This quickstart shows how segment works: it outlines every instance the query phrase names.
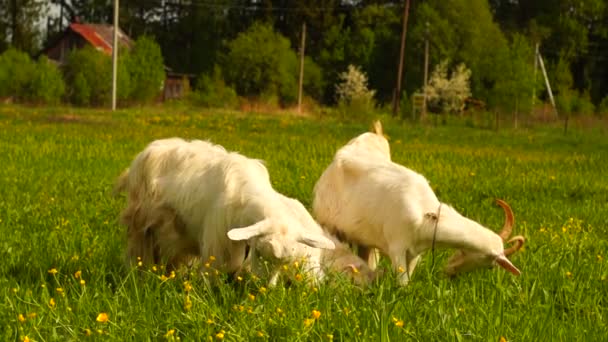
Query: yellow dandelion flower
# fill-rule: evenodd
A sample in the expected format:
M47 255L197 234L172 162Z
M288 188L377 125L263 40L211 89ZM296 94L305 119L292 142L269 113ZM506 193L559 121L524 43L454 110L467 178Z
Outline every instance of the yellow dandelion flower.
M192 289L193 288L190 282L188 281L186 281L183 283L184 289L186 292L190 292Z
M186 295L184 302L184 309L187 311L191 310L193 304L189 296L190 295Z
M299 262L298 261L294 261L293 264L294 267L297 268L299 267Z
M351 268L354 274L358 274L359 272L358 268L353 265L352 267L351 265Z
M86 281L83 279L80 280L80 285L83 286L87 285L86 284Z
M19 290L18 288L12 288L12 290L11 288L12 292L16 294Z
M138 256L137 259L138 261L142 261L142 257L140 256Z
M597 260L600 261L604 260L603 259L603 258L599 253L597 256Z
M574 275L569 271L567 271L565 275L566 275L566 277L570 278Z
M169 278L168 277L167 278L164 274L160 276L159 279L164 282L165 281Z
M58 273L58 270L55 268L50 268L52 269L48 270L48 273L54 275Z
M168 277L172 279L176 277L175 271L171 271L170 274L171 275Z
M216 260L216 257L212 255L212 256L209 257L209 261L212 262Z
M96 319L96 321L101 323L105 323L109 321L109 317L107 313L101 312L103 313L99 313Z
M302 274L299 273L295 275L295 279L298 281L302 281L303 277Z
M143 262L142 261L138 261L137 265L138 267L142 267L143 266Z
M475 176L476 175L475 172L470 172L469 176L470 175L471 176Z
M284 311L280 308L276 308L277 315L278 314L282 314L283 312Z
M405 271L405 269L401 266L398 267L398 272L400 273L404 273Z
M507 339L505 337L501 336L499 340L499 342L507 342Z
M313 287L312 290L312 292L316 292L314 293L318 292L318 288L317 287Z
M56 288L56 292L61 295L65 294L64 293L64 292L63 288Z
M214 323L212 319L209 318L206 322L208 324L213 324Z
M217 270L215 270L214 273L217 277L219 275L219 271Z
M86 328L84 330L84 334L87 336L91 336L92 332L90 329Z
M209 262L207 262L203 265L207 268L211 268L209 267L211 266Z
M225 335L225 331L223 330L222 330L215 335L216 339L221 340L223 339Z
M352 311L348 308L346 306L343 310L343 311L345 315L350 315L348 314Z
M171 329L169 330L168 330L166 334L165 333L164 337L167 338L174 336L175 332L175 329Z
M399 319L394 316L393 315L392 320L395 324Z
M327 336L328 340L333 341L333 334L327 334Z
M308 318L307 317L304 321L304 326L307 327L311 326L314 322L314 319Z
M268 290L264 287L260 287L259 290L260 293L266 293L267 291Z
M319 319L321 315L321 312L317 310L312 310L312 317L315 319Z
M253 307L248 306L250 307L247 308L247 313L250 314L254 313L253 312Z
M565 227L566 226L562 227L562 230L564 233L567 232L567 228Z
M30 342L31 341L27 335L25 337L24 335L23 342Z
M256 336L259 337L263 337L265 336L264 332L260 331L257 331Z
M393 324L396 324L394 325L398 327L402 327L404 326L404 322L402 320L398 320Z
M254 301L255 299L255 295L251 294L249 294L248 297L250 301Z
M157 266L155 265L152 266L152 271L155 272L157 271Z
M243 279L241 276L237 276L237 281L241 282Z
M26 319L23 314L19 314L18 317L18 321L22 323L26 321Z
M74 273L74 277L77 279L81 278L81 273L83 273L79 270Z
M245 308L243 305L239 305L238 308L239 311L242 312L246 309Z
M282 267L284 271L287 271L288 270L288 266L287 265L283 265Z
M28 313L27 316L29 319L33 319L37 317L37 313L35 312L30 312L32 313Z
M55 298L50 298L49 302L49 306L52 308L55 307L56 303L54 299Z

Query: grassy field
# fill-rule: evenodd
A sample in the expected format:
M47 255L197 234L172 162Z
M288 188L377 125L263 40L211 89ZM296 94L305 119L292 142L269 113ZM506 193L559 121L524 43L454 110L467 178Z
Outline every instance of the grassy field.
M390 273L365 290L340 280L314 288L296 280L289 286L266 288L263 280L247 277L207 287L205 277L226 277L209 266L205 273L165 277L159 267L138 272L124 266L125 229L116 220L125 200L111 195L114 179L151 140L171 136L207 139L249 156L266 160L275 189L310 206L313 185L339 146L368 129L368 124L342 124L330 120L157 109L110 112L12 107L0 107L0 338L4 341L134 340L174 340L369 341L437 340L494 341L601 341L608 337L608 135L600 130L572 131L565 137L560 128L493 132L457 124L441 127L408 125L385 120L394 160L427 176L442 201L452 204L460 212L498 231L504 216L493 200L500 197L512 205L516 218L515 234L524 234L528 240L524 250L512 258L523 274L518 278L498 269L475 271L451 281L441 273L449 251L438 252L433 266L430 252L425 255L408 287L400 288Z

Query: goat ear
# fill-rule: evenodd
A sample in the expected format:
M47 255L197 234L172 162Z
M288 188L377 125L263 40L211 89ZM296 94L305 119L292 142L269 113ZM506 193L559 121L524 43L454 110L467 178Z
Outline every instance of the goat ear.
M331 240L327 238L322 235L318 234L303 233L297 240L299 242L315 248L319 248L331 250L335 249L335 243Z
M521 274L520 270L515 267L504 255L500 255L495 259L496 263L507 271L517 276Z
M254 237L261 235L265 233L269 224L268 225L268 220L263 220L250 226L240 228L235 228L228 231L227 235L230 240L237 241L248 240Z
M433 220L437 220L438 218L437 219L437 214L432 212L429 212L424 215L425 217L425 218Z

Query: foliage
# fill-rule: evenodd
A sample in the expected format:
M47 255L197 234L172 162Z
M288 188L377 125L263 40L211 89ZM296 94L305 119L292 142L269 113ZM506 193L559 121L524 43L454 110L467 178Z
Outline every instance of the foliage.
M125 62L128 70L131 86L130 85L131 92L129 98L138 102L143 103L149 102L157 98L161 92L163 83L165 79L165 73L162 54L159 45L150 36L141 36L135 42L131 50L128 54Z
M600 116L604 117L608 117L608 95L606 96L605 96L597 107L597 112Z
M504 72L502 77L497 80L495 88L495 93L492 97L497 105L503 109L515 112L530 112L532 105L532 94L537 82L534 78L533 62L534 60L534 51L523 35L515 34L512 40L511 45L506 54L502 58L501 64ZM541 92L537 90L537 95Z
M28 96L29 100L37 103L54 104L60 103L65 92L65 83L61 72L56 65L45 56L41 56L36 64L29 88L30 90Z
M595 107L591 101L588 93L582 93L574 97L572 104L572 112L576 114L585 116L589 116L593 115L595 111Z
M80 105L87 105L100 106L109 104L111 100L112 74L112 70L111 57L101 52L96 50L90 46L83 47L85 48L72 50L68 56L65 68L65 77L68 90L67 94L71 102ZM131 91L130 84L131 82L125 60L129 58L121 58L118 63L117 98L121 100L126 100L129 96Z
M441 272L449 253L440 249L422 256L409 287L398 287L395 274L388 268L378 282L363 290L330 275L332 282L310 285L296 277L269 289L266 279L254 279L247 275L230 279L212 264L173 276L160 267L125 268L124 264L126 229L116 219L126 199L110 195L114 180L146 144L160 137L205 138L251 157L265 159L274 188L281 193L300 199L309 209L313 185L340 146L369 128L370 122L347 123L286 116L233 115L224 111L180 111L155 108L120 110L114 115L106 111L65 108L28 108L0 106L0 199L0 340L129 340L139 341L179 339L183 341L225 340L318 341L392 341L452 339L531 341L577 340L602 341L608 330L606 299L608 295L608 242L606 238L608 143L603 132L573 130L566 136L554 128L499 132L455 126L427 127L382 120L390 141L393 160L425 175L442 201L497 232L505 219L493 199L504 198L515 210L515 232L526 237L525 249L510 258L524 272L517 278L499 269L482 269L450 280ZM295 265L287 264L288 271L297 272Z
M273 31L272 27L266 24L256 23L245 32L239 34L237 38L228 43L228 52L221 66L225 73L226 81L236 88L238 94L249 97L257 97L263 94L276 93L284 103L294 103L297 93L297 78L298 62L295 52L291 50L289 41L281 35Z
M40 39L42 35L40 21L45 20L48 9L48 1L44 0L0 0L0 53L4 50L3 45L9 42L11 47L18 49L32 55L40 50Z
M345 117L355 117L364 118L369 117L370 112L374 111L375 103L374 98L375 90L368 89L368 83L366 74L361 71L359 67L353 65L349 65L346 71L339 74L339 80L335 87L335 91L340 110Z
M201 74L198 79L194 96L195 102L206 107L217 108L236 108L238 105L238 98L235 90L231 87L225 84L220 67L215 67L212 75Z
M13 48L10 48L1 55L0 56L0 97L7 97L11 96L15 99L19 101L27 99L31 82L32 76L35 72L35 64L26 53L20 51Z
M472 72L462 63L457 66L452 72L448 79L448 60L444 60L436 66L430 77L426 89L427 97L427 101L429 109L435 108L439 109L442 113L460 113L464 108L464 102L471 94L469 86L469 80Z

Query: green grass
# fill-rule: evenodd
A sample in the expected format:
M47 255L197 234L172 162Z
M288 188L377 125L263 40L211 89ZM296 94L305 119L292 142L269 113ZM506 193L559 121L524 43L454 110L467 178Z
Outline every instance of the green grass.
M512 260L523 272L519 278L497 269L476 271L450 281L441 273L449 251L438 252L432 266L430 252L425 255L408 287L400 288L391 272L367 289L360 289L340 280L314 288L301 282L266 289L263 280L248 277L209 286L204 275L195 273L162 280L160 270L133 271L124 266L125 229L116 220L125 200L110 195L114 180L138 152L154 139L172 136L207 139L245 155L266 160L275 189L310 206L313 185L340 146L368 129L369 124L340 123L329 120L194 111L186 108L129 110L113 113L97 110L47 109L6 106L0 110L0 340L109 340L219 340L321 341L436 340L498 341L502 336L510 341L600 341L608 337L608 225L608 136L600 130L572 131L565 137L560 128L494 131L468 128L457 123L444 127L409 125L385 120L394 160L427 176L439 197L464 214L496 230L502 225L502 211L492 202L499 197L511 204L516 216L516 233L525 235L529 242ZM96 322L99 313L108 313L108 322ZM211 266L207 277L217 277ZM315 320L313 309L322 314Z

